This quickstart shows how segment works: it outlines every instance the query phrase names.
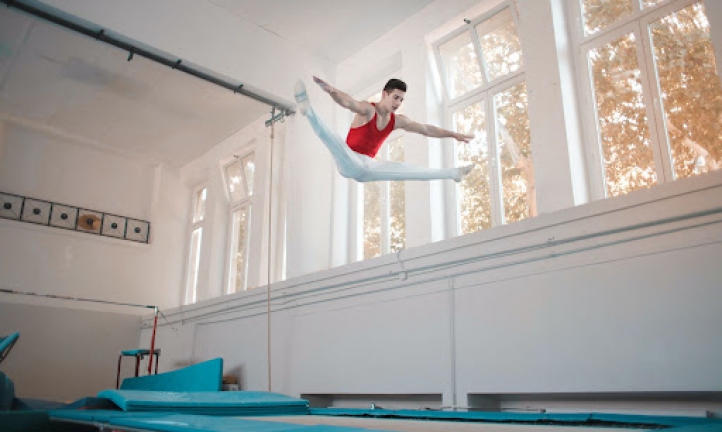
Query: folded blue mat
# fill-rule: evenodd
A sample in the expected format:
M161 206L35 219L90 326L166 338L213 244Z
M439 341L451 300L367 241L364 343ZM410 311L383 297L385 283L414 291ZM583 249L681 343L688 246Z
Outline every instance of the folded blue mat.
M124 379L120 387L121 390L138 390L161 391L186 392L211 391L222 391L223 359L217 358L176 370L159 374L128 378Z
M276 393L262 392L171 392L124 390L105 390L98 393L98 397L108 399L124 411L157 412L169 412L188 414L223 415L241 416L246 415L299 415L308 414L308 401Z

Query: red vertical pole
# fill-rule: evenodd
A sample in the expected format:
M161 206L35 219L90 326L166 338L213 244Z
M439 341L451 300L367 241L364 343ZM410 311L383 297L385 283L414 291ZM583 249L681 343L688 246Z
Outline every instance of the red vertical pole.
M155 310L155 314L152 334L150 348L150 352L148 364L148 375L152 374L151 373L154 354L155 341L158 317L158 308L157 306L153 309Z

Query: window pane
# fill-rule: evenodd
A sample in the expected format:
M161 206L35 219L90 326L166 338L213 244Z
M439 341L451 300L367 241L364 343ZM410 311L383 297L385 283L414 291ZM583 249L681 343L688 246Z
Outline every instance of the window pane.
M663 103L668 136L670 144L675 178L682 178L718 169L722 166L722 92L716 69L716 61L710 36L709 24L702 3L697 3L661 19L650 26L653 41L655 60Z
M585 34L590 35L606 27L633 12L632 0L582 0L584 24L585 28Z
M536 216L536 201L533 164L530 143L529 119L527 110L528 102L526 88L526 84L522 83L495 95L495 106L497 113L497 134L498 152L501 170L502 192L504 207L504 219L506 223L518 221L531 216Z
M188 265L187 290L187 298L190 303L195 303L197 299L197 287L200 251L202 236L202 228L197 228L192 233L190 247L190 252Z
M207 196L207 188L203 188L197 192L194 198L195 204L193 215L193 223L198 222L203 220L204 216L206 196Z
M367 182L363 184L364 198L364 220L363 227L364 249L364 259L368 259L380 256L381 254L381 182Z
M478 34L487 70L487 76L490 81L513 72L522 67L522 51L520 42L515 25L510 11L508 9L500 13L476 26L476 30Z
M246 206L241 208L233 213L233 223L231 259L231 275L230 288L229 292L236 292L244 290L246 287L247 247L248 229L250 217L250 206Z
M459 184L458 189L461 233L465 234L482 230L491 227L492 221L491 214L489 178L489 150L486 129L486 117L484 107L484 102L479 102L454 113L453 118L454 130L461 133L473 134L477 137L469 143L457 142L456 147L457 166L464 166L473 163L477 165Z
M392 181L388 182L389 190L389 215L390 219L389 223L390 227L389 231L390 235L390 249L392 253L405 249L406 218L405 207L405 182L401 181ZM395 162L405 162L405 153L402 138L398 138L388 143L389 160Z
M242 159L242 163L244 170L244 174L246 182L247 192L249 196L253 195L254 181L255 166L254 159L254 154L252 153Z
M243 199L247 196L244 184L241 165L240 161L235 161L226 167L226 173L227 185L231 199L231 201L235 202Z
M472 42L470 33L466 32L457 37L439 46L440 54L442 60L449 96L452 99L478 87L483 84L484 80L481 72L477 55Z
M597 106L598 128L601 145L607 192L608 196L616 196L634 190L648 187L656 183L656 172L650 143L648 123L643 99L640 72L637 57L637 49L634 35L631 33L589 52L589 57Z

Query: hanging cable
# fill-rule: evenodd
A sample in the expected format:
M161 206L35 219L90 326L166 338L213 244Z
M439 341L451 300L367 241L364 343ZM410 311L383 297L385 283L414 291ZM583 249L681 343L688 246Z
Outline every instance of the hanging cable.
M272 244L271 240L272 232L272 207L273 203L272 199L273 193L273 152L275 133L275 121L273 121L276 116L274 107L271 111L271 121L270 148L269 177L268 188L269 192L268 207L268 231L267 254L267 358L268 380L268 391L272 391L271 356L271 308L270 301L271 279L271 257Z

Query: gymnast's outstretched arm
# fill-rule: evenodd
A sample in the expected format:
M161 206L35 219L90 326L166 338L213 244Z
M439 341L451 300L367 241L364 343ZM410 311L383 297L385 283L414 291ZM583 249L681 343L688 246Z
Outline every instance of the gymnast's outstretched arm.
M347 109L357 114L363 115L368 117L372 117L374 113L374 107L369 102L363 101L358 101L346 93L332 86L318 77L313 76L313 80L317 84L327 93L328 93L335 102L342 107Z
M400 114L396 116L396 128L423 135L427 137L438 138L453 138L458 141L464 142L468 142L474 138L475 136L458 133L431 125L418 123L411 120L405 115Z

